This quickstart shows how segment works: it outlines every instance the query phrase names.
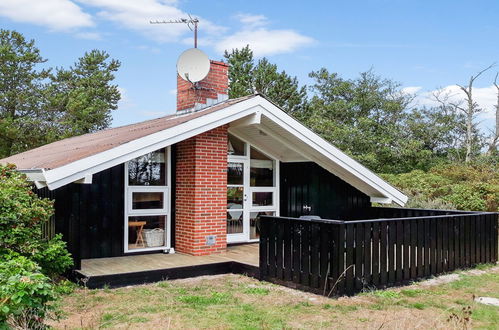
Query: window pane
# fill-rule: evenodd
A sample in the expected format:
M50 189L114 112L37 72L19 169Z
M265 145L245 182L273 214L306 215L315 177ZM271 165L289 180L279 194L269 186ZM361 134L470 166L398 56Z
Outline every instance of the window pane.
M253 192L252 195L252 205L255 206L269 206L273 205L273 193L271 192Z
M227 208L230 209L242 209L243 207L243 187L228 187L227 190Z
M131 250L152 247L158 247L165 246L165 224L166 216L134 216L128 218L128 227L129 231L128 238L128 248Z
M258 186L263 187L274 186L274 161L269 158L255 149L251 147L250 173L250 185L258 187Z
M246 152L245 143L241 140L234 136L230 134L228 136L228 155L234 155L245 156Z
M244 168L242 163L230 163L229 161L228 165L227 176L227 183L230 185L242 185L243 183L244 172Z
M166 174L165 149L161 149L156 151L134 159L128 162L128 167L129 185L134 186L159 186L166 185Z
M164 206L163 200L164 196L163 192L132 192L132 209L163 209L163 204Z
M275 215L275 212L271 211L267 212L251 212L250 215L250 239L258 239L260 235L260 216L264 215L268 215L271 216Z
M242 210L234 211L229 210L228 212L227 210L227 234L230 234L243 233L243 212Z

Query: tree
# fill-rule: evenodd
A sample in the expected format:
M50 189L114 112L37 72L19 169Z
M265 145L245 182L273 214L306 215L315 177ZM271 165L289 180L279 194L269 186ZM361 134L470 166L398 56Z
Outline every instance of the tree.
M110 58L106 52L95 50L85 54L69 69L59 68L55 70L38 68L47 61L40 55L40 50L36 48L34 40L27 41L22 34L15 31L0 30L0 159L59 139L91 132L108 127L111 122L111 111L116 109L120 96L117 86L112 84L114 74L120 66L119 62Z
M299 87L297 77L292 77L284 71L279 72L277 66L271 63L265 58L260 59L256 64L253 57L253 53L248 45L242 49L233 49L231 52L225 51L224 56L230 66L229 75L229 97L234 98L256 93L260 93L266 96L288 113L294 113L302 110L306 104L306 86Z
M435 106L437 107L424 107L412 109L409 113L407 119L406 124L412 139L420 141L423 150L427 150L431 153L433 160L430 160L426 167L427 168L431 167L434 162L447 159L452 160L458 160L461 156L461 150L458 146L462 145L461 140L464 124L461 116L457 115L448 107Z
M497 99L495 107L495 128L493 132L493 134L490 141L487 153L492 154L497 153L498 149L499 139L499 85L497 81L499 75L499 71L495 76L494 83L493 83L497 91Z
M466 138L466 118L464 113L456 107L462 103L451 102L453 95L449 92L442 89L438 89L432 94L431 99L438 105L420 111L426 115L425 127L419 138L427 141L435 147L431 149L440 156L444 157L448 160L461 162L465 159L466 151L465 136ZM478 129L474 123L472 129L475 137L479 136ZM480 143L476 138L473 150L478 151L477 145Z
M466 130L465 145L466 151L465 158L465 162L468 163L471 161L474 141L477 137L474 133L474 122L477 114L482 111L482 110L476 102L473 97L473 85L476 79L480 77L483 73L492 68L494 65L493 63L486 68L482 70L476 74L471 76L469 80L467 85L463 86L462 85L458 85L460 89L465 95L465 101L466 105L464 106L458 103L452 103L453 106L461 111L465 114Z
M56 73L52 78L50 102L50 111L57 116L58 133L53 138L58 139L93 132L110 126L112 118L111 111L117 109L117 104L120 99L120 94L117 85L113 85L114 75L121 65L119 61L113 59L109 59L109 55L103 51L93 50L79 59L74 65L68 69L58 68Z
M398 84L388 79L382 79L371 71L363 72L357 79L349 80L341 78L337 73L330 73L327 69L323 68L310 74L315 81L310 90L314 94L305 110L297 114L298 118L317 133L373 170L379 172L401 172L416 168L424 167L431 155L422 142L413 138L410 131L407 127L408 108L414 96L401 92Z
M0 158L34 147L43 143L44 139L42 132L45 126L44 109L45 102L44 91L46 87L46 80L50 74L50 69L37 69L37 66L47 61L40 54L39 49L35 47L34 40L27 41L22 34L15 31L0 30Z

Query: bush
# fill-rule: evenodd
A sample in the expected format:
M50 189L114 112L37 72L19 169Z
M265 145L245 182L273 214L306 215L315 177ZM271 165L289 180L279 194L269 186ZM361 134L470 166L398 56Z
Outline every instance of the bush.
M42 323L43 319L47 317L52 308L48 303L55 300L56 296L49 278L41 273L40 267L34 262L23 256L13 254L2 256L7 260L0 263L0 328L7 328L7 322L11 324L24 324L26 328L33 328Z
M66 248L66 242L62 241L62 234L58 234L50 240L41 242L38 251L34 254L32 258L41 268L43 273L51 277L64 273L67 269L73 265L73 261L69 253Z
M66 243L62 241L61 236L57 236L50 240L43 238L42 225L48 221L53 213L53 202L47 199L41 199L33 193L31 185L22 173L15 171L15 166L0 166L0 256L5 253L14 252L24 256L38 263L43 273L49 276L60 274L72 265L72 259L66 248Z
M431 199L420 194L415 195L411 196L405 207L410 208L430 209L449 210L454 210L458 208L455 205L440 198L435 198Z
M437 166L432 168L427 172L416 170L408 173L398 174L387 174L382 176L410 196L410 200L407 206L426 208L425 205L430 206L427 208L452 208L464 210L481 211L490 211L495 212L499 211L499 164L492 162L481 161L473 164L446 164Z
M21 328L37 328L44 327L43 320L54 308L50 302L56 299L57 293L57 287L52 283L52 279L62 273L72 265L72 260L60 235L49 240L43 237L42 226L49 220L53 213L53 205L51 200L41 199L32 191L32 187L24 175L16 171L13 165L0 166L0 261L0 324L0 328L6 328L7 324Z

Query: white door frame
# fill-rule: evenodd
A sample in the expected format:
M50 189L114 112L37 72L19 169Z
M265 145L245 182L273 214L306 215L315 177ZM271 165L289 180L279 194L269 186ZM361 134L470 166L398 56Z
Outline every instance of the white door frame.
M243 207L242 211L243 219L243 232L234 234L227 234L227 243L231 243L244 242L248 240L249 234L249 208L250 204L249 191L249 182L250 174L249 159L244 156L228 156L228 163L243 163ZM228 183L227 187L241 186L239 185L229 185Z
M279 202L280 196L280 164L278 158L252 145L248 142L235 134L230 133L245 142L246 154L245 156L228 155L227 162L243 163L243 224L243 232L236 234L227 234L227 244L235 243L255 242L259 239L250 239L250 216L252 212L257 212L268 211L275 212L275 216L279 216L280 208ZM274 181L275 185L272 187L250 187L250 172L251 148L254 148L268 157L274 162ZM273 192L273 205L269 206L259 207L253 206L252 195L253 192L264 192L266 191Z

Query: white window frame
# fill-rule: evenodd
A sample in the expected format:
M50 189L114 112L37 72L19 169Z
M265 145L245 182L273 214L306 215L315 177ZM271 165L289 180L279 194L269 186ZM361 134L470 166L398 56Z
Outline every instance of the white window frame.
M124 253L132 253L150 251L154 251L169 250L171 247L171 191L171 147L169 146L165 148L166 181L167 181L165 186L129 186L128 162L125 163L125 196L124 237ZM129 231L129 225L128 227L129 218L135 216L165 216L165 245L160 247L156 247L129 249L128 245ZM132 209L132 192L163 192L163 200L164 204L162 209Z
M277 205L277 202L278 198L276 195L276 191L277 191L276 187L250 187L249 190L250 197L251 201L250 208L251 210L266 211L271 211L275 209ZM253 205L253 193L258 193L260 192L271 192L272 194L272 203L271 205L261 206L257 206Z
M146 189L141 186L128 186L128 194L127 198L128 204L128 213L132 215L148 215L152 214L157 215L158 213L162 214L166 214L168 211L168 203L169 205L168 196L168 186L144 186ZM163 194L163 208L159 209L133 209L133 193L149 193L147 192L158 193L158 192ZM165 187L167 188L165 192Z
M228 155L227 162L243 162L245 165L245 176L248 178L244 180L243 185L227 185L228 187L233 186L244 186L245 201L243 203L243 221L247 221L247 226L244 228L243 233L235 234L227 234L232 236L230 240L228 237L228 243L256 242L260 239L250 239L250 221L251 213L256 212L274 212L275 216L280 216L280 163L278 157L271 154L251 144L246 140L237 135L237 133L229 132L232 135L245 142L246 154L245 156L240 156ZM270 187L257 187L250 186L251 153L251 148L253 148L266 156L272 160L274 165L274 169L273 174L274 178L274 186ZM273 205L269 206L253 206L253 192L273 192Z

